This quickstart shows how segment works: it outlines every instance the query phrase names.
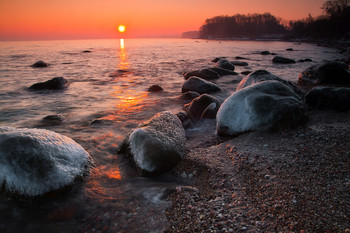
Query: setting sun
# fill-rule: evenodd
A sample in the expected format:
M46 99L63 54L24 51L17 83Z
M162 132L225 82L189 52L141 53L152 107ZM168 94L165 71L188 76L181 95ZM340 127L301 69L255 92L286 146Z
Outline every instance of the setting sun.
M124 25L119 25L118 27L118 31L122 33L125 32L126 28Z

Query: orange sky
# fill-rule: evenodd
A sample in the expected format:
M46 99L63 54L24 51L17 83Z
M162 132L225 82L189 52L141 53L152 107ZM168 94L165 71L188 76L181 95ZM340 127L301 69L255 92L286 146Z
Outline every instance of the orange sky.
M313 16L319 16L322 12L320 8L324 0L199 0L0 0L0 40L9 39L69 39L92 38L114 38L121 37L116 28L121 23L128 27L123 37L146 37L179 36L183 31L198 30L207 18L219 15L226 15L269 12L286 20L306 18L310 12Z

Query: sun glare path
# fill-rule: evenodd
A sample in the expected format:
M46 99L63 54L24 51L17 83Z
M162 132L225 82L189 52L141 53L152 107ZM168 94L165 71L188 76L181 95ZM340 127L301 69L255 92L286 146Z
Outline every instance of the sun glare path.
M126 28L124 25L119 25L118 27L118 31L122 33L125 32Z

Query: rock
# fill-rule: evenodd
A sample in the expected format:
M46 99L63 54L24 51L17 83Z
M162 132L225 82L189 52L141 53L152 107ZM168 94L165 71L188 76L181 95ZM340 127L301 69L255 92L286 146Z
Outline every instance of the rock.
M287 48L286 51L294 51L294 49L292 48Z
M241 74L246 75L250 74L251 73L253 72L251 71L247 70L249 71L245 71L241 72Z
M305 99L305 103L309 106L316 109L330 109L340 111L349 111L350 109L350 88L340 87L326 87L320 86L312 89L306 94Z
M202 70L197 70L189 72L186 72L182 73L184 76L186 80L193 76L201 78L207 80L211 80L220 78L220 75L216 72L214 70L208 69L200 69Z
M226 59L225 59L219 58L221 59L218 59L215 65L215 67L216 67L228 70L233 71L235 70L235 66L229 61Z
M156 84L157 85L151 85L153 86L149 87L148 92L159 92L163 90L164 89L160 86Z
M84 50L83 53L91 53L91 50Z
M197 119L195 120L202 119L203 113L205 117L206 118L211 118L210 115L209 111L210 111L214 111L216 117L216 113L220 107L220 103L216 97L206 94L204 94L194 99L190 104L188 108L188 114L191 119ZM209 105L214 104L208 109L207 109ZM209 112L205 113L205 109Z
M240 60L249 60L249 59L244 57L238 56L236 56L235 59Z
M272 54L268 51L261 51L260 54L263 55L269 55Z
M1 127L0 130L0 184L8 191L22 195L33 196L41 195L47 192L59 189L67 185L72 184L77 177L82 177L90 163L90 158L88 153L78 144L70 138L54 132L42 129L29 129L23 128Z
M312 62L312 59L308 58L304 59L301 59L296 62L298 62L302 63L305 62Z
M213 68L208 68L208 69L213 71L217 73L219 76L219 77L227 75L235 75L239 74L233 71L217 67L211 67Z
M212 102L214 103L209 104L203 112L200 118L201 119L215 119L216 117L216 115L220 106L220 104L219 106L216 102Z
M217 114L217 134L221 136L230 136L253 130L271 130L286 129L295 127L306 122L307 118L305 114L303 104L299 96L295 93L293 89L279 81L263 81L239 90L226 99L220 108Z
M328 62L321 64L312 66L306 69L299 74L298 81L299 84L309 84L313 85L324 84L347 85L350 85L350 74L348 66L346 64L339 62Z
M280 56L275 56L272 60L273 63L285 64L289 64L296 63L296 61L292 59Z
M54 125L58 125L62 123L64 119L63 118L61 115L49 115L47 116L42 119L42 123L46 125L52 126Z
M181 121L184 128L186 129L190 127L192 123L192 121L189 117L187 113L183 111L179 111L181 112L176 113L176 115L180 120Z
M192 77L186 81L185 82L183 85L182 89L182 93L184 93L190 91L194 91L200 94L209 93L211 93L221 91L221 88L215 84L213 83L200 78L194 77Z
M231 61L232 64L238 66L248 66L248 63L247 62L237 61Z
M48 64L41 60L38 61L31 65L32 67L37 68L48 67Z
M45 82L42 82L34 84L31 87L30 85L30 89L35 90L44 90L42 89L57 90L67 88L69 85L69 81L66 79L62 77L56 77L52 79Z
M191 101L195 98L199 97L200 95L200 94L194 91L190 91L183 93L180 97L181 99L186 100L191 100Z
M170 170L179 162L184 155L186 150L185 145L186 141L184 129L179 118L175 115L167 111L165 111L157 114L148 121L143 123L137 128L131 131L131 132L123 141L119 149L119 153L125 153L129 155L132 160L133 160L141 175L156 175Z
M257 70L243 78L242 80L237 87L236 91L248 86L259 82L273 80L278 81L288 86L293 89L295 93L299 95L301 98L303 95L303 94L299 89L299 88L295 86L292 82L282 79L277 76L276 76L265 70Z

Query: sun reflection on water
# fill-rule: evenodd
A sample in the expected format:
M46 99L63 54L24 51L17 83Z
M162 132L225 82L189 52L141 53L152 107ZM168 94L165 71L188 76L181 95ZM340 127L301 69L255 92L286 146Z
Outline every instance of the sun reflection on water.
M125 43L124 39L120 39L120 46L118 54L119 60L118 69L124 70L128 70L130 67L130 63L128 62L126 49L125 48Z

